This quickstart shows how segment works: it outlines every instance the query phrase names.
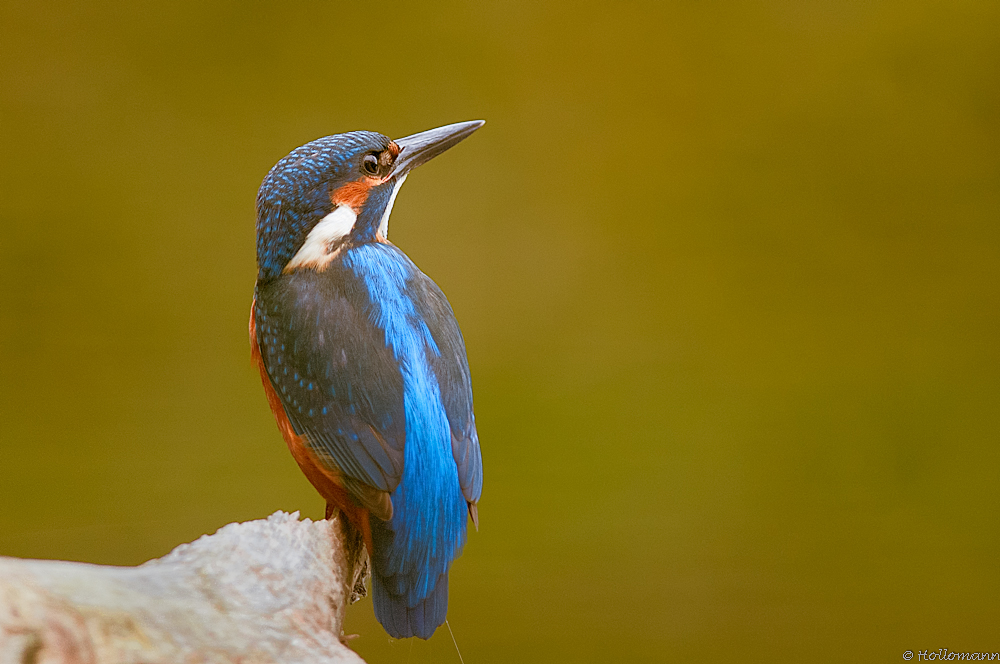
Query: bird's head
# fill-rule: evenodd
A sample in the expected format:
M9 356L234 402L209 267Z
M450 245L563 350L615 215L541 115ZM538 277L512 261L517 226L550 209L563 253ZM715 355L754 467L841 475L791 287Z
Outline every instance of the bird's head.
M485 123L479 120L448 125L395 140L376 132L357 131L320 138L295 149L275 165L264 178L257 197L257 243L258 281L265 281L300 268L323 269L342 246L353 243L384 241L392 205L399 188L410 171L458 143Z

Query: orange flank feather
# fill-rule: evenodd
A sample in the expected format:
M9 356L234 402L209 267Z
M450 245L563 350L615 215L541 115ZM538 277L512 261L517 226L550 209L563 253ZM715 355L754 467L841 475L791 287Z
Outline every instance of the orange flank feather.
M249 326L252 360L259 370L269 406L275 418L278 427L293 457L309 481L327 502L327 519L331 514L331 506L339 509L356 529L361 532L369 552L373 551L371 531L369 520L369 510L358 505L343 486L338 472L319 461L309 448L305 440L295 432L288 418L280 399L267 374L256 338L254 309L256 304L255 298L251 307Z

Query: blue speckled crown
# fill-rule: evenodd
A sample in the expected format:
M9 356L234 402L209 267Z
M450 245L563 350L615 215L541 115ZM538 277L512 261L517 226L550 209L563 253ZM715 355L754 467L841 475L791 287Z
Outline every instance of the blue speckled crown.
M391 140L378 132L356 131L323 137L297 148L276 163L264 178L257 196L257 246L258 280L265 280L278 276L283 268L294 255L313 226L333 208L330 198L331 183L354 179L357 160L360 154L370 151L383 151Z

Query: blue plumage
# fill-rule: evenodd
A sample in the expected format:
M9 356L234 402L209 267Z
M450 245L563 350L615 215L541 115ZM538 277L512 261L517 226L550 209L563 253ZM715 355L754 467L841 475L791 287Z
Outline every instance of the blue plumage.
M252 322L262 375L280 426L297 461L329 504L344 511L356 526L370 531L375 614L391 636L428 638L446 618L449 567L465 545L468 513L474 516L482 488L482 462L472 406L471 382L462 337L449 303L434 283L382 235L394 194L409 170L467 135L482 123L462 123L393 142L378 133L357 132L324 138L294 150L267 174L258 196L258 276Z
M376 610L381 618L394 610L385 604L405 602L407 607L413 607L430 595L465 543L467 510L458 479L457 465L452 453L450 424L444 408L440 386L429 362L430 355L440 356L440 352L425 320L408 291L409 281L421 274L408 258L391 245L373 243L359 246L348 251L343 262L366 284L372 304L373 323L384 331L386 346L392 349L403 375L403 397L406 422L406 443L402 481L391 495L394 508L392 520L373 527L373 537L378 554L373 560L375 585L382 587L376 596Z

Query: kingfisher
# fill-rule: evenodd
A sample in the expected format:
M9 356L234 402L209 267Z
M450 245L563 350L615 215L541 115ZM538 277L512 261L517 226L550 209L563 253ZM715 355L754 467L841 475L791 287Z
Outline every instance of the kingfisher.
M327 519L339 511L361 535L371 560L375 616L391 636L429 638L446 619L449 569L466 542L468 519L478 528L478 504L483 486L482 459L474 417L470 374L464 341L451 306L440 288L387 238L389 217L398 192L411 171L473 134L485 122L471 121L447 125L395 140L377 132L357 131L327 136L298 147L282 159L265 175L256 199L256 249L258 270L250 318L250 342L269 404L285 442L305 476L327 502Z

